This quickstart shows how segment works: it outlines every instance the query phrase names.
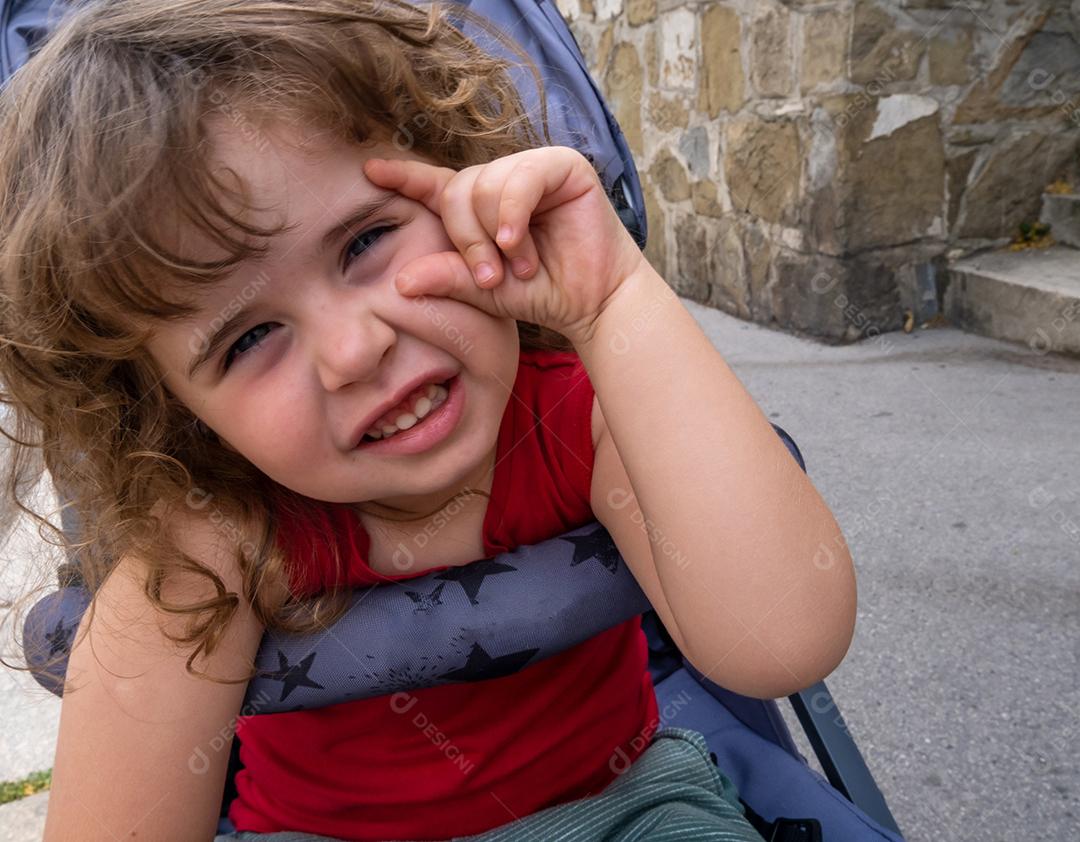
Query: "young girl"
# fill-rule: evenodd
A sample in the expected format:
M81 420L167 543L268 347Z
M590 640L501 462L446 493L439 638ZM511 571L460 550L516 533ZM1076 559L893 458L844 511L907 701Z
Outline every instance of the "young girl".
M237 719L255 653L266 628L313 631L339 617L353 585L401 580L553 537L596 518L605 525L681 651L716 682L749 696L776 697L818 681L839 663L853 634L854 585L851 561L833 515L731 370L622 227L588 161L573 149L540 145L502 65L460 35L438 9L389 0L100 0L80 6L4 91L0 159L0 272L4 336L1 377L18 415L13 441L38 448L88 528L79 544L83 577L96 595L71 648L45 839L210 839L214 834L233 730L243 745L229 839L756 839L729 783L710 762L702 735L681 729L660 730L638 619L512 675L310 710ZM21 488L17 461L8 493Z

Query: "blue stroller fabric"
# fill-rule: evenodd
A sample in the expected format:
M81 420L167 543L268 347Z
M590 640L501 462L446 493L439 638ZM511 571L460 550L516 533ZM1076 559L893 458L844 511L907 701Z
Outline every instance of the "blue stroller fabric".
M650 609L650 605L604 526L595 522L548 541L397 583L385 583L354 590L348 611L323 632L295 636L272 630L265 635L254 663L260 674L250 681L243 708L257 713L289 712L439 685L501 677L559 653ZM36 681L56 695L62 695L67 659L77 629L91 597L83 586L71 585L35 603L24 622L24 651Z

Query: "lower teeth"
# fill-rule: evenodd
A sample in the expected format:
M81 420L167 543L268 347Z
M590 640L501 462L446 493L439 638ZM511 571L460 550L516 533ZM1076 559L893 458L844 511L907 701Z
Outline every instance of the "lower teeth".
M410 429L413 429L421 424L438 410L443 405L449 400L448 394L439 404L435 404L424 418L419 419ZM395 437L402 431L400 430L389 436L385 435L377 439L372 437L367 434L362 438L362 442L367 443L379 441L383 441ZM438 384L449 391L449 385L450 381L446 381Z

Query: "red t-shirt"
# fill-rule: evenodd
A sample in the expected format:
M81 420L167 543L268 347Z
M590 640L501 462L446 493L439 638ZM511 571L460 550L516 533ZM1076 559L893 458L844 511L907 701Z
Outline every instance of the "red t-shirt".
M658 724L658 708L648 668L648 649L638 617L610 629L577 646L504 677L414 690L408 704L399 697L383 696L311 710L250 716L237 721L244 769L237 774L238 795L228 813L237 830L263 832L294 830L353 840L439 840L480 833L557 804L595 794L646 747ZM592 384L575 353L522 350L516 381L500 426L491 498L483 522L484 557L550 539L594 520L589 501L594 454L591 436ZM410 579L437 569L392 576L377 575L365 562L371 540L347 507L328 506L326 513L303 521L283 517L281 539L291 558L315 560L298 568L294 582L308 594L326 586L331 568L321 536L336 535L345 556L350 585Z

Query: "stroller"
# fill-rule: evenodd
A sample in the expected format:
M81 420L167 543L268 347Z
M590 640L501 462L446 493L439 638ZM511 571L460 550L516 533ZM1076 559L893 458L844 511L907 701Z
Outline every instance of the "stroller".
M531 576L527 608L494 578L486 583L481 612L472 596L468 613L439 620L460 630L472 623L476 642L487 652L514 652L527 639L535 650L531 663L556 654L639 614L650 648L649 664L663 725L689 728L703 733L718 766L734 781L751 821L767 841L780 842L902 840L896 823L823 681L788 697L826 775L812 770L796 746L775 703L739 696L713 683L682 656L621 559L605 529L595 523L553 539L463 567L502 561ZM424 601L438 583L429 575L354 592L354 605L363 600L363 611L350 611L323 635L295 636L267 633L256 660L260 675L250 683L242 714L251 708L252 715L306 709L465 679L426 674L411 668L414 654L393 642L408 639L438 648L448 637L424 609ZM587 69L578 45L551 0L451 0L489 18L529 53L543 77L552 140L579 149L594 165L620 218L642 249L647 235L644 202L634 162L622 134ZM40 600L26 616L23 648L37 682L59 696L62 692L66 656L90 596L79 578L76 557L61 565L58 591ZM0 0L0 84L6 82L50 32L65 4L56 0ZM349 640L363 640L376 659L368 677L345 676L351 656L333 646ZM233 741L218 833L234 830L226 812L236 793L234 778L241 767L238 740ZM530 114L539 114L539 94L527 69L515 66L515 81ZM774 423L775 430L804 471L803 456L790 436ZM80 528L66 509L63 516L65 532L74 536ZM462 23L462 29L492 51L504 52ZM315 682L306 674L318 653L322 670ZM589 558L600 558L602 565L581 563ZM514 590L520 594L522 578L515 578ZM62 498L63 478L54 478Z

